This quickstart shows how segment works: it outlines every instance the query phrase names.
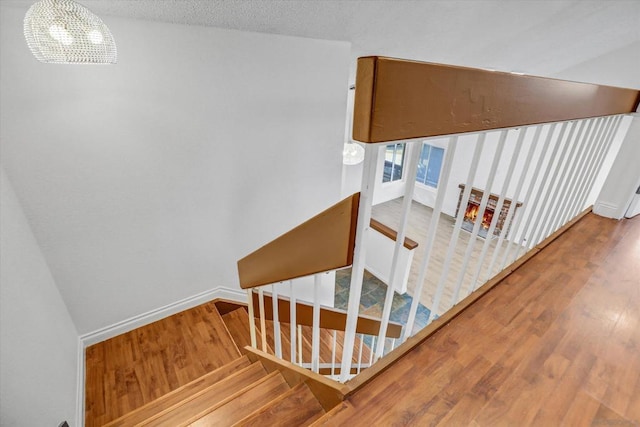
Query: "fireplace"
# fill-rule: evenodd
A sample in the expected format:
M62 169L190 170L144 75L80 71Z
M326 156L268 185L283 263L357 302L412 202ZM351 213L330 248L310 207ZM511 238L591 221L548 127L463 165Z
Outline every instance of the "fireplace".
M494 217L499 197L494 194L490 194L485 211L481 219L479 218L480 204L485 191L472 187L468 202L465 208L462 229L472 232L474 226L477 221L481 221L478 235L483 238L487 237L488 230ZM492 237L498 237L504 229L506 238L511 224L505 224L508 211L512 203L511 199L505 199L498 218ZM465 187L464 183L459 185L460 190L458 204L456 212L457 217L462 201L462 197ZM518 202L515 207L516 211L523 203ZM515 211L511 218L515 218Z

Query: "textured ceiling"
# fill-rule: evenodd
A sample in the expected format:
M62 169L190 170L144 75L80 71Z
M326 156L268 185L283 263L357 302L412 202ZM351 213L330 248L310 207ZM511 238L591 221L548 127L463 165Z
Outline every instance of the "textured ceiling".
M640 1L636 0L503 0L345 1L193 0L80 0L83 4L99 15L108 23L108 15L192 25L203 25L248 31L347 41L351 42L353 57L373 54L521 72L538 75L551 75L604 54L640 41ZM3 0L3 4L12 4L27 7L34 0Z

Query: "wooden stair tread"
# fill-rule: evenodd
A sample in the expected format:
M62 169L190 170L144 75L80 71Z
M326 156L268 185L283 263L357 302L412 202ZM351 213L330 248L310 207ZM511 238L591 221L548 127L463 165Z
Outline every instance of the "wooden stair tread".
M240 308L230 312L222 316L222 318L232 338L240 352L244 354L244 347L251 345L249 321L249 317L247 312L244 308ZM261 346L261 336L258 327L256 331L257 342L259 347ZM268 345L267 352L273 354L272 348Z
M264 406L276 397L288 391L289 387L280 372L273 372L266 377L249 386L219 406L214 408L207 414L188 424L189 426L198 427L207 427L221 425L230 425L241 420L252 412L257 408Z
M208 302L93 345L85 349L87 367L85 382L85 423L87 427L101 426L153 401L190 382L205 374L239 358L241 354L234 342L214 302ZM128 398L121 398L126 393Z
M143 406L138 408L115 420L105 425L105 427L116 427L133 426L158 414L178 404L186 399L190 396L198 393L221 381L239 371L248 367L251 363L246 356L243 356L185 385L178 388Z
M253 425L276 426L298 426L305 425L321 417L325 412L323 408L305 383L300 383L243 419L233 425L236 426L249 426Z
M336 406L321 416L314 420L308 427L315 427L335 424L331 420L332 417L344 410L348 407L348 402L344 402Z
M268 375L261 363L253 363L247 367L210 386L209 387L189 396L182 401L170 408L145 421L140 425L151 426L168 426L172 427L190 422L196 415L207 413L211 408L223 403L237 393L252 385L256 382L264 378Z

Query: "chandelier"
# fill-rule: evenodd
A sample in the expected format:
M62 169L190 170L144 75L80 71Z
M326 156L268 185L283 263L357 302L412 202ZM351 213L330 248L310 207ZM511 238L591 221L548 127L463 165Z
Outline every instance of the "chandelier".
M117 52L115 42L110 31L100 18L83 6L71 0L41 0L30 7L24 18L24 33L28 47L37 59L43 62L70 64L80 63L89 64L112 64L117 62Z

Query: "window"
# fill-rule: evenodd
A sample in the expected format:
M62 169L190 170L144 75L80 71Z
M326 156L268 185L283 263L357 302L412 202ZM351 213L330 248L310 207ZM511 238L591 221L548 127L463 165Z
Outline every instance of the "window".
M386 145L384 162L383 183L397 181L402 179L402 175L404 162L405 144L403 143L398 143L394 144Z
M428 144L424 143L422 149L417 171L416 182L423 184L430 187L437 188L444 154L444 149L439 147L432 146Z

